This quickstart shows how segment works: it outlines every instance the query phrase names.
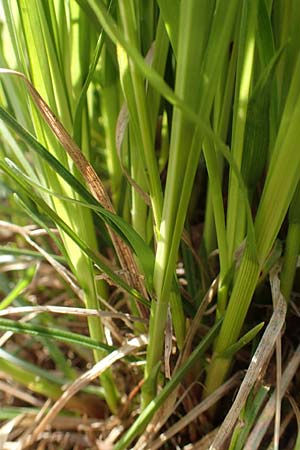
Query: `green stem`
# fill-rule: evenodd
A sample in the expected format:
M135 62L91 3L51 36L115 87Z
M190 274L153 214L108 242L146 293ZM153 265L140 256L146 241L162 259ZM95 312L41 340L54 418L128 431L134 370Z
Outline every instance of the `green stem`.
M142 157L145 162L145 166L148 176L151 202L156 228L160 226L162 206L162 191L157 161L154 149L154 137L149 126L150 118L146 100L144 81L140 74L137 70L133 62L129 59L129 67L131 78L134 100L141 137L141 149ZM137 26L135 19L134 6L131 0L128 2L119 2L120 15L124 29L125 36L133 47L138 47L137 37L135 33Z
M173 118L168 172L161 225L158 240L154 273L154 284L158 302L152 304L149 340L145 376L149 377L156 366L161 357L164 332L170 295L178 250L190 197L200 155L204 134L202 130L199 131L180 109L175 108ZM175 92L193 110L198 111L200 117L208 120L218 82L218 74L223 64L225 51L230 37L236 10L236 2L230 2L230 8L221 3L214 17L211 2L206 3L206 15L201 4L196 0L181 4L179 34L179 43ZM143 392L143 402L145 406L156 394L156 383L152 384L152 392L148 385ZM214 18L207 53L204 53L208 30L211 24L207 21L207 17ZM216 38L222 20L224 35L218 38L219 46L215 47ZM206 57L203 63L203 74L201 70L201 50ZM199 22L203 21L206 17L203 27L199 26ZM207 87L207 78L212 82Z
M252 250L247 245L237 277L226 312L220 333L217 340L212 361L208 368L206 385L204 395L208 396L222 383L227 374L231 364L231 358L221 358L217 355L223 352L238 339L245 318L255 289L259 277L260 269Z
M289 302L295 276L297 265L298 258L300 250L300 184L299 182L291 204L289 212L289 226L286 240L281 277L281 291L287 302Z
M243 7L240 30L237 69L236 91L232 143L232 154L239 169L241 168L242 162L248 101L249 100L252 77L255 45L258 1L256 0L251 2L247 1L243 1ZM233 260L234 252L243 239L245 231L245 220L244 203L241 196L239 183L232 169L231 168L229 176L228 203L227 218L227 237L230 259L231 264Z

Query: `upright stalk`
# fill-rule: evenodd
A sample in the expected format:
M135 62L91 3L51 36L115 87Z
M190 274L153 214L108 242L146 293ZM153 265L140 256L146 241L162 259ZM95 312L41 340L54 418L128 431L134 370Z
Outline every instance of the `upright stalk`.
M42 4L38 3L34 0L18 0L19 7L31 70L34 85L61 120L69 131L72 129L72 100L68 97L71 87L65 88L67 82L64 74L61 70L60 61L56 58L60 53L51 38L51 23ZM95 283L95 277L92 263L65 233L61 230L61 235L69 260L70 266L74 272L84 292L84 301L87 308L98 309L97 289ZM53 203L54 209L71 228L88 243L91 248L96 248L96 237L91 213L77 204L67 203L55 197L47 200ZM62 163L68 168L70 167L67 155L59 145L54 137L44 125L34 109L32 109L32 115L37 137L41 143L51 150ZM40 162L49 188L53 191L76 198L75 192L51 170L47 164ZM118 394L110 373L106 372L101 378L108 404L112 411L116 413L118 402ZM105 340L102 324L99 318L89 317L88 322L91 337L101 341ZM94 351L96 362L104 356L101 351ZM68 27L64 9L61 18L65 20L65 27ZM83 132L82 142L86 142L86 132ZM105 296L105 291L101 288L101 294ZM70 70L70 65L64 65L64 67ZM89 150L85 146L86 154Z
M146 378L151 375L160 360L169 299L178 250L187 210L204 136L185 116L180 109L175 108L173 117L168 172L160 232L158 236L158 240L154 273L154 284L158 302L153 303L151 318L150 335L147 355ZM228 45L236 11L236 2L231 2L229 9L227 3L220 2L215 13L211 2L200 2L196 0L185 3L181 2L176 81L175 91L177 95L186 102L188 106L198 112L202 119L208 120L219 77L219 71L223 64L225 54L224 49ZM143 400L145 405L155 396L156 388L155 377L150 388L148 384L143 391ZM222 24L223 35L219 36L221 20ZM208 38L208 31L212 26L212 31ZM213 151L210 155L215 164ZM214 22L210 24L208 18Z
M300 154L296 159L294 150L298 137L298 132L300 116L300 60L299 55L290 88L277 139L268 170L267 177L254 224L256 241L252 243L248 240L241 264L234 285L219 336L217 340L212 362L208 368L205 395L209 395L222 383L228 372L232 358L222 358L222 353L237 340L240 333L262 268L271 250L289 207L300 178ZM285 120L285 114L291 120ZM280 182L284 179L285 183Z

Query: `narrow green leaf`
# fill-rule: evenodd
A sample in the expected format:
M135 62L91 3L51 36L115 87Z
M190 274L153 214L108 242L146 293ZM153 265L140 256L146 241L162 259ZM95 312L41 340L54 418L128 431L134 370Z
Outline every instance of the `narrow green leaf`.
M86 336L52 327L47 327L38 325L34 325L29 323L22 323L10 319L6 319L0 318L0 329L4 331L10 331L19 334L27 334L39 337L39 336L83 346L88 348L95 349L100 349L106 353L110 353L117 348L97 341L91 338Z
M248 187L250 198L251 198L256 185L262 174L268 155L270 133L269 128L269 112L271 100L271 96L273 93L273 81L277 65L283 52L284 48L280 48L276 53L261 75L250 97L248 106L246 124L242 164L241 170L245 183Z
M86 206L91 205L95 207L95 211L104 222L108 223L120 237L126 240L138 257L139 260L150 289L151 291L154 262L154 256L152 251L148 245L143 240L121 217L111 213L102 207L96 199L86 189L77 178L76 178L50 153L8 113L0 106L0 118L6 122L29 146L51 166L60 177L64 180L87 202Z
M16 285L5 298L1 300L0 305L0 311L8 307L26 288L31 282L36 272L36 266L31 266L33 267L30 267L26 270L24 275Z
M27 249L18 248L10 246L6 245L8 246L0 246L0 255L11 255L22 258L20 257L30 258L34 260L37 259L44 259L44 256L39 253L39 252ZM49 255L56 260L61 263L66 263L66 259L62 256L52 254Z
M165 26L171 42L175 56L177 57L178 51L178 35L180 11L180 0L158 0L160 11L162 15Z
M21 179L19 173L14 172L14 170L2 161L0 159L0 166L21 188L25 190L26 193L44 212L48 216L67 234L102 271L108 275L111 280L144 304L148 307L148 301L138 292L127 284L124 280L114 273L102 260L94 251L90 249L87 245L48 205L32 191L31 187L25 178ZM35 217L35 212L32 211L31 205L25 205L25 203L19 199L20 204L26 209L31 216Z
M261 323L257 325L254 327L244 335L236 342L232 345L230 346L218 356L222 358L232 358L235 353L236 353L242 348L254 339L255 337L263 327L265 322L261 322Z

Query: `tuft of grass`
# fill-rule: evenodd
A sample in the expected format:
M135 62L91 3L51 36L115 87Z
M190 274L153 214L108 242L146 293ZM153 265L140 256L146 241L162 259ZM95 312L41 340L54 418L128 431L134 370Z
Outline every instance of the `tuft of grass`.
M116 450L126 449L134 439L148 439L146 427L150 422L159 430L173 413L172 421L219 391L231 372L254 367L252 358L265 342L261 330L264 324L272 326L270 307L276 312L280 289L288 306L287 324L282 342L284 351L288 341L299 345L293 333L295 302L299 294L297 276L300 247L300 154L298 150L300 113L299 1L244 0L240 1L180 0L79 0L75 1L3 0L0 53L0 234L0 313L14 316L0 319L1 341L0 368L9 382L57 402L37 427L38 431L51 422L64 404L62 383L69 383L68 396L79 379L90 383L91 364L101 368L97 387L89 385L74 395L70 410L94 416L96 406L105 403L105 417L115 415L125 433L114 442ZM236 410L247 425L235 427L229 449L242 449L260 417L260 411L271 394L258 381L249 395L240 390ZM223 409L215 402L208 415L209 425L182 433L181 443L193 443L224 419ZM144 354L129 355L140 347L123 343L143 341L146 332L148 341ZM278 361L280 352L277 329L273 330L271 354L276 339ZM35 442L38 437L33 429L30 438L23 436L23 442ZM278 447L278 404L275 436ZM182 389L186 390L181 403L176 403ZM262 375L267 355L258 368ZM103 439L110 438L108 424Z

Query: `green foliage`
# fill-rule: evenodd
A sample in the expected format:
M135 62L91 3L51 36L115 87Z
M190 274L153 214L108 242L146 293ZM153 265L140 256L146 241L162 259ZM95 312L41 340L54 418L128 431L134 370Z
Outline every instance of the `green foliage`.
M52 314L42 315L20 325L14 320L0 319L0 329L36 339L49 354L54 366L64 374L72 376L65 353L57 344L80 348L83 355L92 348L94 362L98 362L132 332L150 334L144 366L137 374L144 382L140 397L142 413L115 448L121 450L142 432L155 413L187 373L196 381L201 369L205 369L203 397L213 393L225 380L240 349L260 336L261 318L253 318L251 304L260 302L266 276L282 255L281 291L288 302L291 296L300 251L300 153L297 149L299 140L300 104L299 1L235 0L150 0L146 2L134 0L80 0L74 1L2 0L5 19L0 55L0 121L1 219L0 226L18 224L18 231L12 227L14 245L0 245L0 257L30 265L0 278L3 297L0 309L29 304L26 291L38 276L38 267L45 258L55 267L62 266L74 284L65 287L67 292L81 291L74 303L81 302L86 309L123 308L137 319L132 326L117 327L114 345L108 344L102 315L87 316L88 336L73 331L70 317L62 327L54 326ZM107 404L112 413L118 413L123 389L117 378L123 374L108 370L99 377ZM264 398L265 393L250 397L244 411L247 431ZM217 277L216 307L210 315L204 315L207 288ZM242 448L247 433L237 428L230 448ZM8 361L0 369L21 383L22 371L15 370ZM176 357L182 363L165 383L163 362L174 366ZM29 224L42 232L41 238L29 234ZM55 399L59 397L60 387L49 385ZM21 367L30 381L33 367ZM126 357L126 370L131 371L129 363L137 359ZM171 358L163 347L171 341ZM44 385L33 390L44 394L48 380ZM212 350L209 361L203 363L210 345ZM192 322L198 311L202 323ZM42 103L30 82L47 104ZM56 293L47 293L49 302ZM27 248L34 240L36 248Z

